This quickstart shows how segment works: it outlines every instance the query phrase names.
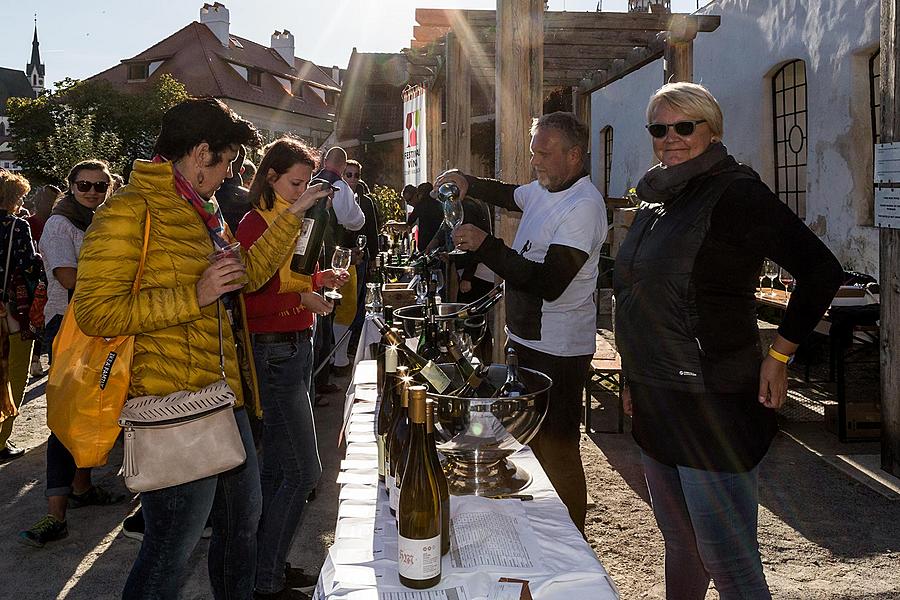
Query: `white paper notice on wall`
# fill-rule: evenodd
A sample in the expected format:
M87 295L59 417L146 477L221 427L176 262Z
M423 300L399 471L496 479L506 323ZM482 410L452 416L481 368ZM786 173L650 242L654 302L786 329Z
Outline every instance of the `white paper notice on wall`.
M890 183L900 183L900 142L891 142L893 143L875 144L874 157L874 182L883 184Z
M874 223L876 227L885 228L900 229L900 188L894 189L885 188L887 189L876 189L875 194L875 216Z

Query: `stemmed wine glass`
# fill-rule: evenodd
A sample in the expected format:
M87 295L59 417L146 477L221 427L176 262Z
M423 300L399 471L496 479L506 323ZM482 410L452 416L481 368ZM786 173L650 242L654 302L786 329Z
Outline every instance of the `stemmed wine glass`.
M463 211L463 203L458 186L455 183L449 182L440 186L438 190L438 195L441 201L444 215L444 222L450 230L450 239L449 244L452 245L452 233L457 227L463 223L464 214ZM467 252L454 247L448 254L464 254Z
M781 283L784 287L785 293L788 294L791 292L794 285L794 278L792 274L782 267L780 270L779 279Z
M359 234L356 239L356 247L360 252L364 252L366 248L367 244L367 236L363 234Z
M765 277L770 280L769 292L764 295L771 296L775 296L774 289L774 282L779 273L779 266L774 261L767 259L764 263L764 267Z
M348 248L337 246L332 257L331 265L333 270L337 273L345 273L349 268L351 261L352 250ZM337 289L329 289L324 293L325 297L334 300L341 299L342 296Z

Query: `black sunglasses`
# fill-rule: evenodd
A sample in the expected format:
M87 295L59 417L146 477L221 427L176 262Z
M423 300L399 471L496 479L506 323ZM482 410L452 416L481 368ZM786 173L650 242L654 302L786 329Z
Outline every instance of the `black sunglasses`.
M92 186L97 193L104 193L108 190L110 183L105 181L92 182L83 180L79 180L74 182L77 190L82 193L88 193Z
M669 128L673 128L678 136L689 136L693 134L698 124L707 122L702 119L700 120L693 120L681 121L669 124L659 123L651 123L645 126L652 137L657 138L661 138L665 137Z
M348 179L356 179L360 178L360 173L348 172L344 172L344 177Z

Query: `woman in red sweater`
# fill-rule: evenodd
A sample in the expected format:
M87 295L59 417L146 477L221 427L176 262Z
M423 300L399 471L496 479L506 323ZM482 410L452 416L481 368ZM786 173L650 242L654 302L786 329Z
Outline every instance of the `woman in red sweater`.
M332 271L318 271L310 278L290 271L291 254L269 282L256 292L245 295L247 327L250 333L263 415L261 478L264 510L259 524L256 586L256 597L280 597L285 587L285 562L310 492L314 489L321 474L310 395L313 366L312 333L314 315L325 315L333 311L333 304L312 290L325 286L338 289L346 282L346 276L338 276ZM252 253L252 246L279 214L306 193L309 182L318 162L313 150L298 140L283 137L268 146L249 190L249 199L254 208L241 221L235 237Z

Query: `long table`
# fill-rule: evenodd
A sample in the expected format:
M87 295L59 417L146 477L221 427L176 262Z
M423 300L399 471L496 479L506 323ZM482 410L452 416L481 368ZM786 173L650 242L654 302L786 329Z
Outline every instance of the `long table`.
M520 493L532 496L533 500L496 500L471 496L451 498L452 539L450 553L442 558L442 580L434 589L416 592L400 584L397 565L397 529L395 519L389 512L387 496L377 478L377 452L374 429L376 409L375 360L357 362L348 396L345 438L346 452L338 482L341 486L335 540L322 567L314 599L379 600L496 600L514 599L569 600L576 599L609 600L620 598L614 584L591 548L569 518L568 513L530 449L526 446L510 459L530 472L534 481Z

